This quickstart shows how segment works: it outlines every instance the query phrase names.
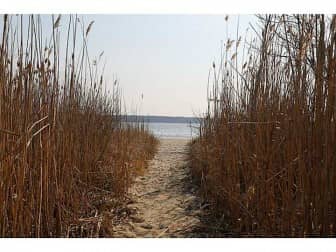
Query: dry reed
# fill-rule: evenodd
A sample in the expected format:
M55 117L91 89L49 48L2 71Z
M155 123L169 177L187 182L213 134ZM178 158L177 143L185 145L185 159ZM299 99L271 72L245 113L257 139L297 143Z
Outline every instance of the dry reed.
M45 44L41 16L14 16L4 15L0 49L0 200L1 204L0 215L0 237L45 237L94 236L99 228L100 221L84 232L85 227L81 223L80 219L97 216L97 210L92 199L92 192L108 190L111 197L119 198L124 196L135 172L137 166L145 165L146 160L154 153L156 140L140 125L126 129L122 125L120 118L121 109L120 94L117 82L111 94L104 88L99 59L92 62L88 55L87 37L93 23L92 21L86 29L77 16L68 16L66 39L61 40L59 27L65 17L52 17L53 26L49 43ZM76 226L80 226L81 232L73 231Z
M241 62L233 55L239 45L228 39L222 56L223 60L219 67L213 66L213 85L210 89L208 112L203 121L200 130L200 137L191 144L190 158L194 176L201 184L204 197L208 200L220 226L227 234L239 236L270 236L275 237L336 236L336 122L335 117L336 37L336 16L328 17L322 15L268 15L259 17L262 29L255 40L243 43L245 48L245 59Z

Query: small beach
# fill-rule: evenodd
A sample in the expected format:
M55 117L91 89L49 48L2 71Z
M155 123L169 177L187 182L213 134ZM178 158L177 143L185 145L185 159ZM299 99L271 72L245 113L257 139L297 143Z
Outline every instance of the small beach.
M191 186L189 169L187 165L187 147L188 139L160 139L158 150L153 160L150 161L149 166L143 176L139 176L130 190L131 203L127 206L132 209L132 215L128 218L126 222L114 227L113 237L193 237L192 231L200 224L199 215L198 199L196 196L196 189Z

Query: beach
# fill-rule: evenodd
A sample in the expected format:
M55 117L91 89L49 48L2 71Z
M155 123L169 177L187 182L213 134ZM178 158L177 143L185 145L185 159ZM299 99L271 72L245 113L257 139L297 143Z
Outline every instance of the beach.
M199 213L200 215L198 198L196 196L196 189L192 187L190 179L190 172L187 163L187 139L160 139L160 142L157 153L142 176L137 177L135 183L130 189L131 202L128 206L133 214L124 222L114 227L113 237L193 237L192 231L200 224Z

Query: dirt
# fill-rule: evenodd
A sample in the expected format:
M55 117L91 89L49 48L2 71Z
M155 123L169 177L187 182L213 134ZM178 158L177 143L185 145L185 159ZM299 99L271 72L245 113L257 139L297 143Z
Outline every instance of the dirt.
M198 236L192 231L199 228L201 212L199 199L196 194L197 190L192 185L190 178L190 172L187 165L187 146L188 140L165 139L161 139L157 154L154 159L150 161L149 166L142 176L137 177L135 182L129 193L130 201L127 207L132 210L126 221L113 227L113 237L193 237Z

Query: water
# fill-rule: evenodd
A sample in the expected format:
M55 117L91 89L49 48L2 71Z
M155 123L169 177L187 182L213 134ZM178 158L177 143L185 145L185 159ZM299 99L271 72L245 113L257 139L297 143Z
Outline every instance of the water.
M190 139L198 136L198 129L199 124L193 123L191 125L188 123L166 123L154 122L151 122L147 123L149 129L153 134L159 138L173 138L186 139Z

